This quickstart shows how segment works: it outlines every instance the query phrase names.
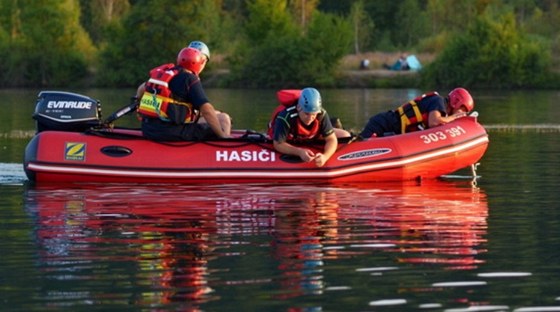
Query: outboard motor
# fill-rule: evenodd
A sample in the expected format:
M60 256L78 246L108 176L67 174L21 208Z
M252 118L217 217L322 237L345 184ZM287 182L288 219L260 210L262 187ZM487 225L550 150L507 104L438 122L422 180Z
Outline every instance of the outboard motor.
M69 131L83 131L93 127L101 126L101 106L99 101L86 96L74 93L59 91L40 91L33 116L36 121L36 127L37 133L48 130Z

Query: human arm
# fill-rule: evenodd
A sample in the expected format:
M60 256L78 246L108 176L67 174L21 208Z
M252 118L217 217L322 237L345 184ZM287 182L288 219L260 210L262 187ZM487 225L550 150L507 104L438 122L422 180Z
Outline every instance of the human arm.
M280 141L274 140L273 143L275 150L283 154L294 155L300 157L303 161L307 162L314 161L317 167L322 167L330 158L335 152L337 148L338 142L336 135L333 131L325 137L325 144L324 148L323 153L315 153L311 150L307 148L295 146L285 141Z
M142 98L143 95L145 91L145 82L141 84L137 89L136 94L136 98L138 99Z
M455 119L463 117L467 115L464 111L459 111L453 115L445 116L438 110L434 110L429 113L428 120L428 127L430 128L445 124L455 120Z
M231 134L231 126L232 122L231 121L231 117L227 113L216 110L218 120L220 124L222 129L225 133L226 135L230 136ZM205 118L201 116L198 120L198 123L206 123L206 122Z
M221 138L228 138L231 136L223 130L220 123L219 119L218 119L216 111L211 103L207 102L200 107L200 114L206 121L216 135Z
M298 125L294 120L298 119L297 115L290 115L288 111L282 111L277 116L275 122L272 136L273 138L273 145L275 150L283 154L294 155L300 157L305 162L310 162L315 160L317 165L323 165L327 159L322 153L315 153L312 149L302 146L295 146L288 142L292 127L296 127ZM332 127L329 121L327 128L323 130L325 134L329 134L325 137L334 137L335 151L337 142L336 136L332 130ZM333 151L324 147L327 152L327 156L332 155ZM331 143L325 146L332 146L332 141ZM320 158L317 164L317 157L321 157ZM321 126L325 127L325 125L321 122Z
M274 140L273 143L275 150L283 154L299 156L304 162L309 162L315 159L316 155L313 151L307 148L303 147L298 147L291 144L285 141L282 142Z
M295 146L287 142L290 133L291 125L289 114L286 110L279 112L274 123L273 134L272 132L273 144L275 150L283 154L299 156L303 161L308 162L314 158L315 154L314 152L306 148L300 147Z
M317 167L322 167L330 158L335 152L337 148L338 142L335 132L332 132L331 134L326 137L325 138L325 144L323 153L319 153L315 154L314 160Z

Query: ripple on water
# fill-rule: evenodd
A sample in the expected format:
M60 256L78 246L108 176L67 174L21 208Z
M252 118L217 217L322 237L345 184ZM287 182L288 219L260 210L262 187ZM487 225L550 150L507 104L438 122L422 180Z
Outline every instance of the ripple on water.
M23 169L23 165L18 163L0 163L0 184L8 185L9 184L16 184L20 185L24 183L27 179L27 178Z
M431 285L434 287L459 287L478 286L482 286L488 284L484 281L459 281L455 282L445 282L435 283Z
M359 268L355 270L358 272L378 272L383 271L398 270L398 267L373 267L369 268Z
M556 311L560 311L560 306L536 306L534 307L527 307L519 308L512 311L514 312L543 312Z
M407 303L406 299L385 299L381 300L378 300L369 302L369 305L372 306L383 306L400 305L405 304Z
M476 275L480 277L493 278L498 278L517 277L523 277L530 276L533 274L529 272L489 272L487 273L480 273Z
M433 309L440 308L443 306L439 303L423 303L425 304L420 304L419 307L421 309Z
M350 247L355 248L387 248L396 247L396 245L395 244L385 243L374 243L370 244L356 244L350 245Z
M445 312L470 312L491 311L505 311L509 310L509 306L503 305L489 305L487 306L473 306L465 308L459 308L447 309L443 311Z

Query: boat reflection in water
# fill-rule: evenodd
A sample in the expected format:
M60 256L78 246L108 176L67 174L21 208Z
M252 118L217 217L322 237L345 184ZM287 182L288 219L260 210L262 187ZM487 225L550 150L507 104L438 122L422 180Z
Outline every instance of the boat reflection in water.
M338 214L340 218L358 220L375 228L376 236L371 242L381 242L395 245L395 251L399 253L399 262L413 263L441 264L447 269L474 269L482 260L477 259L477 255L484 252L480 245L486 243L488 208L486 194L480 189L476 187L457 187L452 183L446 183L440 182L424 182L421 186L381 189L376 192L372 193L373 197L369 199L359 196L344 206L352 205L349 209L345 209Z
M341 279L327 274L342 268L349 273L366 264L375 267L379 252L392 257L394 267L406 265L437 265L445 269L475 269L480 263L479 254L484 252L488 209L485 192L466 183L431 181L423 184L324 185L320 186L294 185L231 185L209 186L145 185L75 186L65 188L29 186L25 196L26 209L35 221L36 239L40 248L39 265L46 278L57 281L47 293L66 293L65 303L88 300L101 304L133 303L142 306L174 304L189 309L211 301L230 302L239 296L239 290L264 283L263 297L279 300L311 294L321 294L327 289L337 286ZM351 288L360 288L350 279L341 282ZM247 294L251 299L257 294Z

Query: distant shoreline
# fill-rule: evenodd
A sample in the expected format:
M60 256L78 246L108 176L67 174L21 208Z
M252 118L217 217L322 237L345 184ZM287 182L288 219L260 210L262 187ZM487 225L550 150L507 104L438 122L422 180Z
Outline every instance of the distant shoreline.
M415 71L398 71L383 69L365 69L363 70L358 69L354 70L343 70L339 72L336 87L345 88L360 88L369 87L373 88L378 87L413 87L417 85L419 76L419 72ZM206 72L201 75L204 86L208 88L215 88L223 86L226 79L230 72L229 69L220 69Z

